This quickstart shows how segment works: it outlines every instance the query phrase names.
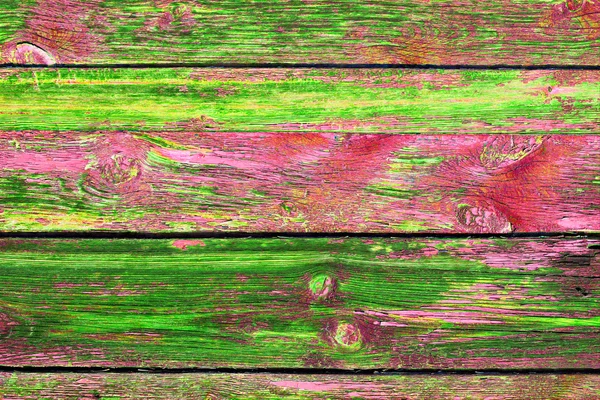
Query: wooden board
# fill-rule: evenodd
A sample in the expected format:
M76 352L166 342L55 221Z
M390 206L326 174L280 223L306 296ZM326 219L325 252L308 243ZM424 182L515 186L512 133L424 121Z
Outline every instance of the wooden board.
M600 133L600 71L562 70L483 70L347 69L226 69L152 68L148 69L0 69L0 130L94 130L263 132L416 133L441 134L515 133Z
M0 241L0 366L38 366L294 368L494 369L549 368L600 368L600 241L580 238L534 239L468 239L280 238L264 239L142 240L84 240L4 239Z
M0 0L0 398L168 398L589 399L600 399L600 344L600 0L338 0ZM285 237L286 231L326 235Z
M134 374L72 373L0 373L0 394L7 399L37 398L52 399L150 399L158 398L181 399L197 398L202 399L279 399L283 398L302 399L346 399L350 398L377 399L431 400L436 399L491 399L514 400L583 399L592 400L600 398L600 377L596 375L573 374L515 375L502 376L492 375L475 376L471 375L422 375L400 376L253 374L174 374L162 375L138 373Z
M165 132L156 133L96 132L0 132L0 230L12 232L109 230L114 231L175 232L384 232L393 233L430 232L482 233L600 231L600 136L468 135L376 135L320 133L293 134L289 133Z
M349 0L337 1L315 0L262 0L250 1L228 0L194 0L179 2L168 0L87 0L11 0L2 2L0 20L1 61L5 63L53 64L176 63L226 64L231 63L300 63L502 65L598 65L600 58L600 3L596 0L565 0L463 1L453 0L431 1Z

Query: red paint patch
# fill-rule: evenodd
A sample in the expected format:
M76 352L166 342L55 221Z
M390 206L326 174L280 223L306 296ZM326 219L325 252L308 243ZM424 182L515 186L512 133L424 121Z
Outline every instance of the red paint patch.
M396 35L400 34L400 37L394 37L389 40L393 45L370 44L369 42L380 43L379 34L372 32L368 27L358 27L351 30L346 36L347 42L344 46L347 48L347 54L361 62L387 64L385 63L406 64L426 64L441 63L439 48L443 45L439 42L440 38L436 34L432 34L424 24L417 26L406 26L406 28L398 28Z
M60 282L58 283L56 283L52 286L56 289L73 288L84 286L82 285L84 284L78 283Z
M9 318L8 315L4 314L5 313L0 313L0 335L6 335L10 334L12 327L15 326L19 325L17 322Z
M83 183L88 193L101 198L111 198L119 196L125 199L144 201L144 193L150 191L148 184L142 179L145 168L149 146L145 141L137 139L128 133L116 132L107 133L96 139L91 148L93 156L87 158L90 160L86 168L87 172Z
M169 122L164 125L165 130L196 132L216 131L220 130L221 123L216 121L208 116L202 115L202 116L190 119L185 121Z
M368 193L356 189L366 186L371 182L383 177L387 166L382 160L389 158L394 150L412 141L414 137L398 135L393 136L373 135L327 135L330 139L327 146L321 147L323 156L316 165L304 164L297 165L298 170L310 170L310 180L290 188L280 197L294 206L285 208L292 215L302 215L316 231L330 231L349 230L358 225L363 213L362 209L368 204ZM324 219L323 215L328 215L329 219Z
M553 73L553 78L557 81L559 85L574 86L578 85L585 82L592 83L598 83L598 75L597 71L575 70L559 70L554 72Z
M553 5L549 11L547 11L540 21L540 26L545 28L545 34L552 34L562 30L568 29L581 32L588 40L594 40L600 38L600 1L596 0L566 0L565 2Z
M556 182L561 180L566 172L560 160L569 157L583 145L577 137L563 138L539 138L528 136L519 137L509 136L492 136L488 137L478 137L472 146L461 146L460 154L444 162L437 168L436 173L423 179L419 186L423 188L432 187L440 188L441 201L435 203L443 213L455 215L455 226L457 230L465 232L494 232L505 233L513 231L553 231L561 229L556 223L549 223L545 208L546 204L561 204L560 190L566 189L556 187Z
M5 51L8 55L8 60L13 63L18 64L52 65L56 63L56 59L46 51L39 47L30 43L17 43L15 44L6 46Z
M180 249L181 250L185 250L190 246L206 246L206 244L201 240L176 240L171 244L175 247Z
M21 64L42 64L65 63L85 60L101 49L101 37L93 34L87 25L87 20L93 14L99 11L101 0L80 1L76 0L40 0L36 6L31 9L31 16L28 20L25 28L15 39L4 46L3 57L11 62Z
M28 344L25 338L14 339L4 338L0 342L0 361L1 365L14 366L32 365L39 366L112 366L118 365L111 360L107 360L103 350L84 345L66 346L57 346L53 347L36 344L35 346Z
M195 26L196 22L190 7L185 4L180 4L176 6L173 6L174 1L166 1L162 2L157 2L157 7L162 8L170 7L170 9L166 10L158 16L152 16L144 22L144 27L138 31L151 33L152 31L156 29L167 32L176 32L185 34L191 32L191 28Z

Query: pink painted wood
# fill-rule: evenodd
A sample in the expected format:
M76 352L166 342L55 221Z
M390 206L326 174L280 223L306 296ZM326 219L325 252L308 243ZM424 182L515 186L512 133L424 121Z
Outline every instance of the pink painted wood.
M485 135L436 136L311 133L245 133L167 132L152 134L105 132L86 134L75 132L54 133L36 132L0 132L1 192L0 229L19 231L87 230L102 229L162 232L166 231L237 232L445 232L484 233L600 231L600 136L590 135L575 136Z

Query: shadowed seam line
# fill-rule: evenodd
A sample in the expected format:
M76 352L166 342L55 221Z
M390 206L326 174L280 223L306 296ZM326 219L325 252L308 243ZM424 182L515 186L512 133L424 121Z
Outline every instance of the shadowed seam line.
M533 368L521 369L450 369L446 370L438 369L334 369L321 368L317 369L305 368L147 368L125 367L62 367L58 366L38 367L20 367L0 366L0 372L37 373L76 373L131 374L135 373L168 375L169 374L262 374L285 375L331 375L372 376L379 375L383 376L404 375L409 376L414 375L418 376L429 375L435 376L446 375L495 375L506 376L539 374L540 375L596 375L600 374L600 369L594 368L586 368L580 369L574 368L552 369L545 368L537 369Z
M525 232L503 233L426 233L412 233L342 232L218 232L154 232L132 231L88 231L22 232L0 231L0 238L59 239L194 239L202 239L255 238L259 239L280 238L395 238L402 239L421 238L444 239L478 239L509 238L574 238L578 239L595 238L600 238L600 232Z
M488 65L466 65L444 64L384 64L368 63L364 64L352 63L123 63L101 64L54 64L50 65L40 64L23 64L5 63L0 64L0 68L39 69L91 69L114 68L119 69L182 68L232 69L247 69L258 68L262 69L301 68L326 69L402 69L429 70L433 69L440 70L595 70L600 71L600 65L559 65L555 64L523 65L496 64Z

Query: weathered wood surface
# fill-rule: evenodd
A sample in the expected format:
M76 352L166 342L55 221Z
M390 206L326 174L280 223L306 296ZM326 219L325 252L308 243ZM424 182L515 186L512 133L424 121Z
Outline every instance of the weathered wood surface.
M288 133L166 132L155 133L93 132L0 132L0 231L85 231L94 230L172 232L444 232L482 233L600 231L600 136L469 135L381 135L317 133L295 134Z
M136 240L84 240L4 239L0 241L0 366L218 367L399 368L501 368L600 368L600 240L583 239L437 239L281 238L271 239Z
M339 1L319 0L199 1L145 0L94 0L90 1L68 0L2 1L0 20L1 62L8 63L49 64L114 63L321 63L379 63L476 65L531 65L548 64L571 65L598 65L600 58L600 2L596 0L524 0L462 1L454 0L432 1L347 0Z
M505 376L441 375L389 376L252 374L172 374L164 375L137 373L128 374L34 373L0 373L0 396L6 399L143 399L154 398L185 399L288 399L348 399L352 398L371 399L435 400L448 399L461 400L465 399L540 400L595 400L600 399L600 376L579 374L575 375L509 375Z
M24 69L4 69L0 71L0 130L103 130L168 131L281 132L332 132L460 134L481 133L600 133L600 71L570 70L483 70L345 69L149 69L56 69L46 70Z

